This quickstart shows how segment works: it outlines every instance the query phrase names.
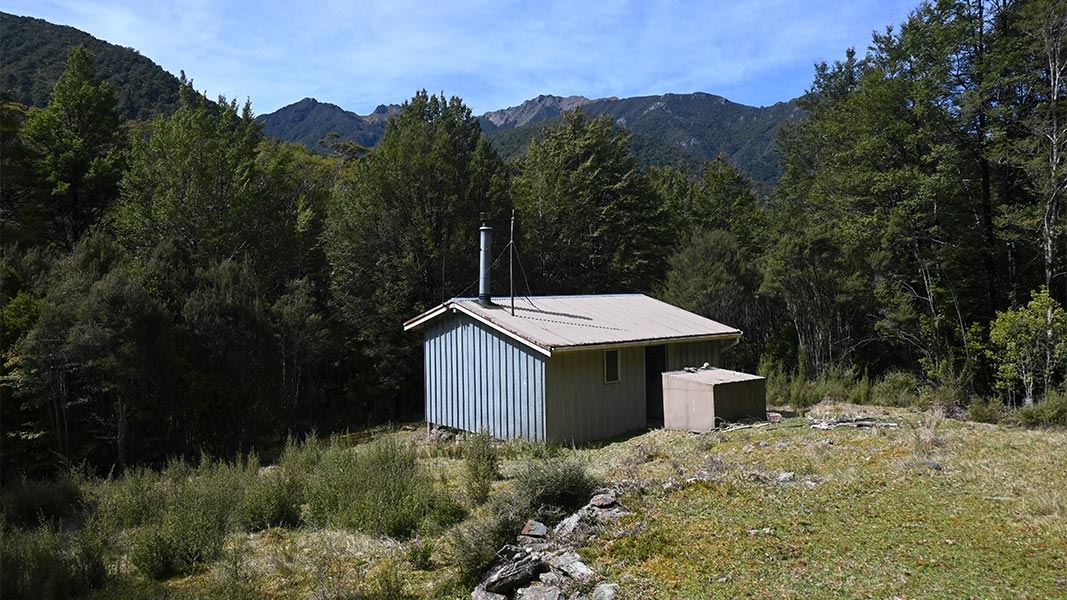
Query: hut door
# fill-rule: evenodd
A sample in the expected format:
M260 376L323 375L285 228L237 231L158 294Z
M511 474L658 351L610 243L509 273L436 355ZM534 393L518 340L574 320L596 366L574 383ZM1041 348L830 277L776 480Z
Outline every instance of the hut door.
M646 421L650 424L662 425L664 417L662 379L661 374L667 370L666 363L666 346L662 345L646 346L645 351L646 413Z

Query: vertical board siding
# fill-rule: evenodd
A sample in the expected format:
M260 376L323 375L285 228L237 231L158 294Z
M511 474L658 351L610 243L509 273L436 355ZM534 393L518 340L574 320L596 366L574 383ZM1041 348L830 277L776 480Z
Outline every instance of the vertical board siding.
M545 430L548 439L566 443L580 443L614 436L646 427L644 347L620 349L620 382L608 384L604 382L604 350L556 353L547 363L544 393L547 419Z
M715 367L720 366L722 341L704 341L698 342L667 344L667 367L668 371L680 370L686 367L699 367L706 362Z
M425 360L425 411L427 422L468 431L487 431L495 437L503 439L524 438L540 441L545 439L545 385L545 359L539 354L463 315L447 315L430 322L425 332L424 348Z

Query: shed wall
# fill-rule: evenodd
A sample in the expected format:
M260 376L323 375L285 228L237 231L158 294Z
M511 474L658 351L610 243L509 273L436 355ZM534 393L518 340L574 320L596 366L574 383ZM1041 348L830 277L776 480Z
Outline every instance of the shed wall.
M766 380L761 378L756 380L744 381L714 385L714 411L716 417L729 422L737 421L748 418L764 419L766 415Z
M496 438L505 439L524 438L539 441L545 440L545 359L542 355L464 315L443 315L427 324L424 342L425 396L425 413L427 422L468 431L487 431Z
M546 379L546 393L547 436L550 440L568 443L578 443L607 438L646 427L644 347L620 348L620 381L616 383L604 383L604 350L558 352L547 360Z

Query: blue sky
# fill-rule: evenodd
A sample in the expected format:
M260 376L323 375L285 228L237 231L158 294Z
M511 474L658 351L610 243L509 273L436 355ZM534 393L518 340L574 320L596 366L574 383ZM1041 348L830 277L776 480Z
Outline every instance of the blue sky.
M797 96L809 86L815 61L838 59L847 46L866 47L873 31L901 21L919 0L847 0L836 2L771 0L745 1L631 1L393 0L385 1L329 0L314 2L268 0L252 3L224 0L173 2L82 0L6 0L3 10L76 27L112 43L133 47L176 75L182 69L210 96L251 97L255 113L266 113L310 95L365 115L381 103L399 103L421 88L461 96L476 113L511 106L542 93L594 97L706 91L748 104L765 105Z

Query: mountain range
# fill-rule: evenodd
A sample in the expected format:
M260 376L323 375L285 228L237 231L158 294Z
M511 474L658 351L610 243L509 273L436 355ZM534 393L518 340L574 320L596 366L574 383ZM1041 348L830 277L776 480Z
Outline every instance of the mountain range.
M515 106L486 113L479 117L483 131L502 156L509 158L521 155L531 140L545 127L558 122L565 111L579 108L591 117L606 115L632 135L631 145L640 163L646 166L675 165L683 164L695 168L721 153L759 183L772 183L780 173L774 152L774 140L780 126L802 117L804 113L794 101L778 103L768 107L753 107L733 102L720 96L698 92L689 94L670 94L624 98L589 99L581 96L542 95ZM301 143L314 150L320 149L318 142L331 132L336 132L342 140L355 141L365 146L373 146L382 137L388 115L400 108L395 105L382 105L369 115L363 116L310 97L257 118L268 135Z
M700 164L721 154L760 184L773 184L780 172L773 150L778 128L805 115L794 100L763 107L746 106L712 94L698 92L622 98L542 95L512 107L488 112L478 117L484 133L504 158L518 157L543 128L559 121L565 111L579 108L591 117L605 115L632 135L631 147L643 166L684 165L696 170ZM143 119L173 111L177 105L178 79L133 49L111 44L76 29L33 18L0 13L0 78L3 99L31 106L45 106L51 87L62 72L70 49L81 44L96 55L96 71L116 89L121 112L128 118ZM326 151L319 142L332 133L370 148L377 144L384 133L388 118L401 108L397 104L381 105L368 115L360 115L333 104L306 98L256 118L267 135L302 144L314 151Z

